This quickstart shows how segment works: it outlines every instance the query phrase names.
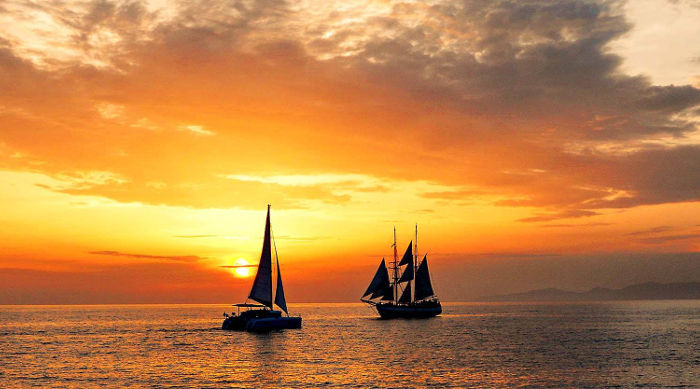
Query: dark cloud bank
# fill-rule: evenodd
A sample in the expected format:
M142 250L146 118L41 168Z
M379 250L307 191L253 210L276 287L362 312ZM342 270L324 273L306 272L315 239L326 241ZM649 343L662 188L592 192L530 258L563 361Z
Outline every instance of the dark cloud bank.
M171 108L155 114L189 120L205 115L255 114L255 104L264 103L291 117L306 112L338 122L347 122L349 117L366 117L366 126L339 126L328 139L321 129L298 135L315 141L295 152L296 144L289 144L287 167L305 169L311 164L332 171L355 170L380 176L429 180L455 186L470 185L508 197L501 205L541 207L545 213L522 221L535 222L595 215L605 209L698 200L700 194L700 146L683 143L685 135L696 130L700 90L689 85L653 85L644 77L621 74L621 58L610 51L608 44L630 30L617 2L541 1L446 1L428 7L397 3L389 14L367 18L363 24L333 25L343 15L328 15L328 22L302 29L290 27L299 13L282 1L172 4L178 16L161 22L140 3L98 1L82 14L44 6L77 31L75 46L89 47L89 36L104 27L123 38L103 56L113 67L95 68L82 64L64 64L60 71L45 71L18 57L11 41L4 41L0 54L0 85L5 92L0 103L36 114L32 120L6 109L2 119L8 127L32 125L37 135L51 136L66 148L87 147L80 131L80 115L94 116L95 101L123 104L132 111L166 104ZM248 206L244 199L203 199L190 188L218 188L227 193L254 185L279 195L281 206L300 207L298 200L349 201L323 188L300 190L265 184L238 183L215 177L219 170L184 178L169 177L164 162L144 156L155 167L148 171L118 167L129 182L63 191L101 195L123 201L193 206L198 208ZM353 167L358 155L335 145L337 139L373 138L378 142L397 136L420 145L414 163L402 158L400 145L376 150L386 155ZM37 147L9 128L1 137L10 146L50 160L52 151ZM55 156L56 170L104 168L104 158L82 163ZM180 195L168 196L146 185L150 180L162 180ZM52 110L53 100L72 106L76 117L67 117ZM204 148L196 158L183 149L182 159L206 160ZM219 106L202 106L201 99L217 99ZM105 153L105 145L91 141L96 153ZM343 47L352 47L352 53L333 57ZM217 141L227 146L231 138L222 133ZM107 126L103 135L124 130ZM54 174L50 167L30 167ZM234 173L241 165L226 165ZM178 185L189 178L195 185ZM330 149L336 162L328 161ZM292 91L301 97L288 99Z

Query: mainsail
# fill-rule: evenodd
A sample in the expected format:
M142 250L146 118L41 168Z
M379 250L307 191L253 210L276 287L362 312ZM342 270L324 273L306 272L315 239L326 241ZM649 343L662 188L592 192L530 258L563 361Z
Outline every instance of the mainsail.
M428 266L427 261L427 254L426 254L417 269L415 276L415 299L416 301L424 299L433 296L434 292L431 284Z
M411 241L408 246L400 262L399 261L399 266L402 266L413 262L413 258L412 241Z
M409 281L414 279L414 268L413 261L411 260L410 259L402 274L398 282L404 282Z
M279 260L280 259L276 258L277 272L277 279L275 299L274 303L279 307L286 313L288 314L285 296L282 282L281 273L279 265Z
M371 294L371 299L373 299L382 296L382 300L389 300L393 299L393 292L391 287L387 268L385 263L385 259L383 258L370 284L367 289L363 295L365 297Z
M271 253L270 224L270 206L268 206L263 245L260 261L259 262L255 279L249 295L249 298L254 300L268 307L272 308L272 276ZM279 272L278 274L278 287L281 286L281 281L279 281Z
M401 296L398 301L398 303L410 303L411 301L411 283L408 283Z

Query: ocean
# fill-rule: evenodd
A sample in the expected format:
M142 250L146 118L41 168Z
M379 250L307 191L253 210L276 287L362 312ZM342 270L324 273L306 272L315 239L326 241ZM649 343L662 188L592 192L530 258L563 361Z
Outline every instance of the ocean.
M442 316L421 320L377 320L375 311L360 304L290 304L290 312L303 316L303 329L262 334L220 331L223 310L232 311L225 305L106 305L84 306L0 306L0 387L155 387L260 388L357 387L361 388L462 387L504 388L509 387L597 388L602 387L699 387L700 378L700 300L579 303L446 303Z

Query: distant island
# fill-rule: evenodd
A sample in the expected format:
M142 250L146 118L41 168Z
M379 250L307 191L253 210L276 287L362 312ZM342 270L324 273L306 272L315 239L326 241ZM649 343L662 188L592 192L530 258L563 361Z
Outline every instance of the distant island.
M631 285L621 289L602 288L598 287L584 292L575 292L552 288L533 290L521 293L487 296L480 299L480 301L500 302L519 301L594 301L617 300L655 300L678 299L700 299L700 282L676 283L661 283L650 282Z

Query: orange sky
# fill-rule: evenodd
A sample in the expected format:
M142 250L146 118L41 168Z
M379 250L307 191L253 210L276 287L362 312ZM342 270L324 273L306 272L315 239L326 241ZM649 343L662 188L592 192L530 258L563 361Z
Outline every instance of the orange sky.
M356 301L381 257L391 255L392 227L397 226L400 247L409 244L415 222L420 226L419 252L429 254L438 296L450 301L543 287L582 289L598 286L619 287L639 281L700 281L700 94L699 9L682 1L512 3L488 1L405 3L386 1L330 2L221 2L105 1L38 3L11 0L0 6L0 303L237 302L245 299L251 280L223 266L258 261L266 204L272 204L272 221L290 301Z

